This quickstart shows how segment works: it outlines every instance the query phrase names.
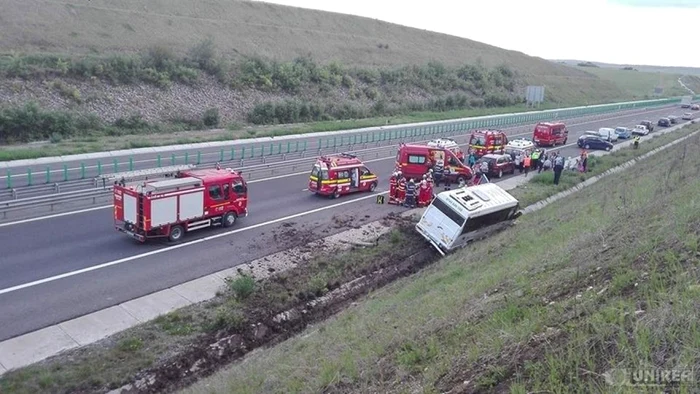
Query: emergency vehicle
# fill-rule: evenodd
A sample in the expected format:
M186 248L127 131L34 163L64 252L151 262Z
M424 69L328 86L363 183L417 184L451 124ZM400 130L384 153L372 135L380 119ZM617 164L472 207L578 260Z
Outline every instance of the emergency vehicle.
M443 179L447 178L453 183L459 183L462 179L465 183L472 178L472 170L460 160L457 157L451 150L447 149L420 144L401 144L397 153L396 160L396 170L401 172L404 177L419 180L432 168L438 160L442 160L444 167L444 172Z
M531 140L523 138L520 138L509 141L505 148L505 153L511 155L513 158L519 154L530 154L535 148L535 144Z
M332 198L338 198L342 195L362 191L366 191L373 192L378 184L378 177L369 170L360 159L353 155L345 153L330 155L320 157L313 166L311 172L309 179L308 190L313 193L324 196L329 196Z
M503 154L505 146L508 142L508 139L504 131L496 130L478 130L473 132L472 133L469 142L469 148L477 158L490 153L496 153Z
M546 146L565 145L568 139L568 130L565 124L560 122L555 123L543 122L539 122L535 127L533 134L533 141L538 146Z
M415 227L419 234L431 244L443 255L458 248L464 247L471 241L486 237L511 225L521 214L518 200L495 183L482 183L471 187L451 190L439 193L430 204Z
M436 147L451 150L460 161L464 161L464 154L457 143L453 139L449 138L439 138L441 139L436 139L428 142L427 145L431 147Z
M166 238L172 242L177 242L188 232L216 225L227 227L234 225L238 218L247 216L247 185L240 172L229 169L186 169L177 171L173 176L162 176L163 169L155 169L136 171L111 175L112 179L117 179L113 188L115 229L141 242L154 238ZM140 177L147 177L158 173L162 175L158 178L142 181L129 185L125 180Z

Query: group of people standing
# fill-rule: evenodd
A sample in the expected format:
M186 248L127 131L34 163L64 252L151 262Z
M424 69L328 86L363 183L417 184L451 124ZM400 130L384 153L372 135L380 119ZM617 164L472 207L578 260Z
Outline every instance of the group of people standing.
M434 196L434 187L435 183L433 178L432 169L427 174L423 175L423 179L419 182L415 182L413 178L407 178L399 171L394 172L390 178L389 204L393 204L400 205L411 208L428 206Z
M520 173L526 176L530 170L537 170L537 174L546 171L553 170L554 174L554 184L559 184L561 174L564 169L565 159L559 152L547 152L543 149L535 149L531 152L528 150L516 153L510 153L516 167Z

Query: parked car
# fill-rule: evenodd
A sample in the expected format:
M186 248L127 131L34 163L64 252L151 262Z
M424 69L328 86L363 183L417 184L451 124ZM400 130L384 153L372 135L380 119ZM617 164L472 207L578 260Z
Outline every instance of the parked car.
M628 139L632 137L631 129L626 127L616 127L615 132L620 139Z
M671 125L671 120L668 118L662 118L658 121L657 125L661 127L670 127Z
M501 178L505 174L515 174L515 164L510 154L487 154L478 159L473 169L479 169L480 164L485 161L488 163L489 169L487 176Z
M675 116L672 115L667 117L669 120L671 124L677 124L678 122L678 118Z
M692 110L700 110L700 105L696 104L694 104L689 108Z
M600 149L608 151L612 150L613 146L611 142L607 141L600 137L588 135L584 135L578 138L577 144L580 148L589 149Z
M592 136L604 138L603 137L598 131L586 131L581 135L584 136Z
M649 134L649 130L643 125L636 125L632 130L632 134L634 135L638 135L645 136Z
M647 120L644 120L640 122L640 125L644 125L650 131L648 132L652 132L654 131L654 127L653 123Z
M598 130L598 134L604 139L611 142L616 142L618 139L618 135L616 134L614 129L605 127Z
M684 113L682 117L683 120L692 120L693 118L693 113Z

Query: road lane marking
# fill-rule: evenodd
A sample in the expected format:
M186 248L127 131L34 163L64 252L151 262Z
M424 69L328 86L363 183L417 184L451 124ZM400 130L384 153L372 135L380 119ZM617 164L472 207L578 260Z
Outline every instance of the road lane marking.
M114 205L106 205L104 206L96 207L61 213L21 220L5 223L0 223L0 228L43 220L83 213L105 209L112 208ZM299 172L281 175L248 181L248 184L263 182L280 179L293 176L308 174L308 170ZM364 161L364 163L370 163L394 159L395 155L390 157L378 158ZM571 143L563 146L550 148L550 150L560 150L566 148L577 146L577 143ZM589 123L597 123L603 120L598 120L594 121L586 122L570 125L570 127L578 126ZM529 133L523 133L511 135L510 137L514 137L531 134ZM634 115L628 115L626 116L619 116L618 118L628 117ZM308 189L304 189L303 192L309 191ZM313 158L309 158L309 160L313 160Z
M571 127L607 120L630 117L640 115L640 112L632 114L626 114L623 112L617 116L613 116L609 118L605 118L578 123L567 125ZM141 160L135 160L134 163L142 163L157 162L157 159L145 159ZM520 128L519 127L527 126L528 125L513 126L502 129L503 131ZM68 168L67 171L72 173L83 169L79 167L72 168ZM202 156L211 155L217 155L221 153L217 152L206 152L201 154ZM57 169L55 170L50 170L49 173L63 173L64 169ZM655 112L659 112L665 109L670 109L673 107L667 107L654 110L645 113ZM85 169L93 169L99 167L96 165L86 165ZM22 173L23 174L13 174L12 177L26 177L26 174ZM309 139L314 137L304 137L303 135L298 139ZM8 178L5 175L0 176L0 180ZM531 134L529 133L525 133L523 134L516 134L514 136ZM118 162L118 164L126 164L129 162ZM173 150L174 153L179 150ZM145 155L149 153L144 153ZM182 156L184 156L183 152Z
M376 197L378 195L383 195L388 193L388 191L374 193L365 196L306 211L260 223L234 230L221 233L156 250L108 262L74 271L69 272L0 290L0 295L9 293L62 279L106 268L139 259L159 254L208 241L254 229L312 214Z

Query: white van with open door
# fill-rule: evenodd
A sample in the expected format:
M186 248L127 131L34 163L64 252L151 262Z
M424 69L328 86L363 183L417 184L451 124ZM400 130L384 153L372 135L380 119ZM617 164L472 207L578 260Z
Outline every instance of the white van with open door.
M447 191L439 193L425 211L420 220L416 225L416 230L443 255L455 249L465 246L468 242L485 237L512 224L513 220L520 216L519 201L495 183L486 183L474 186Z

